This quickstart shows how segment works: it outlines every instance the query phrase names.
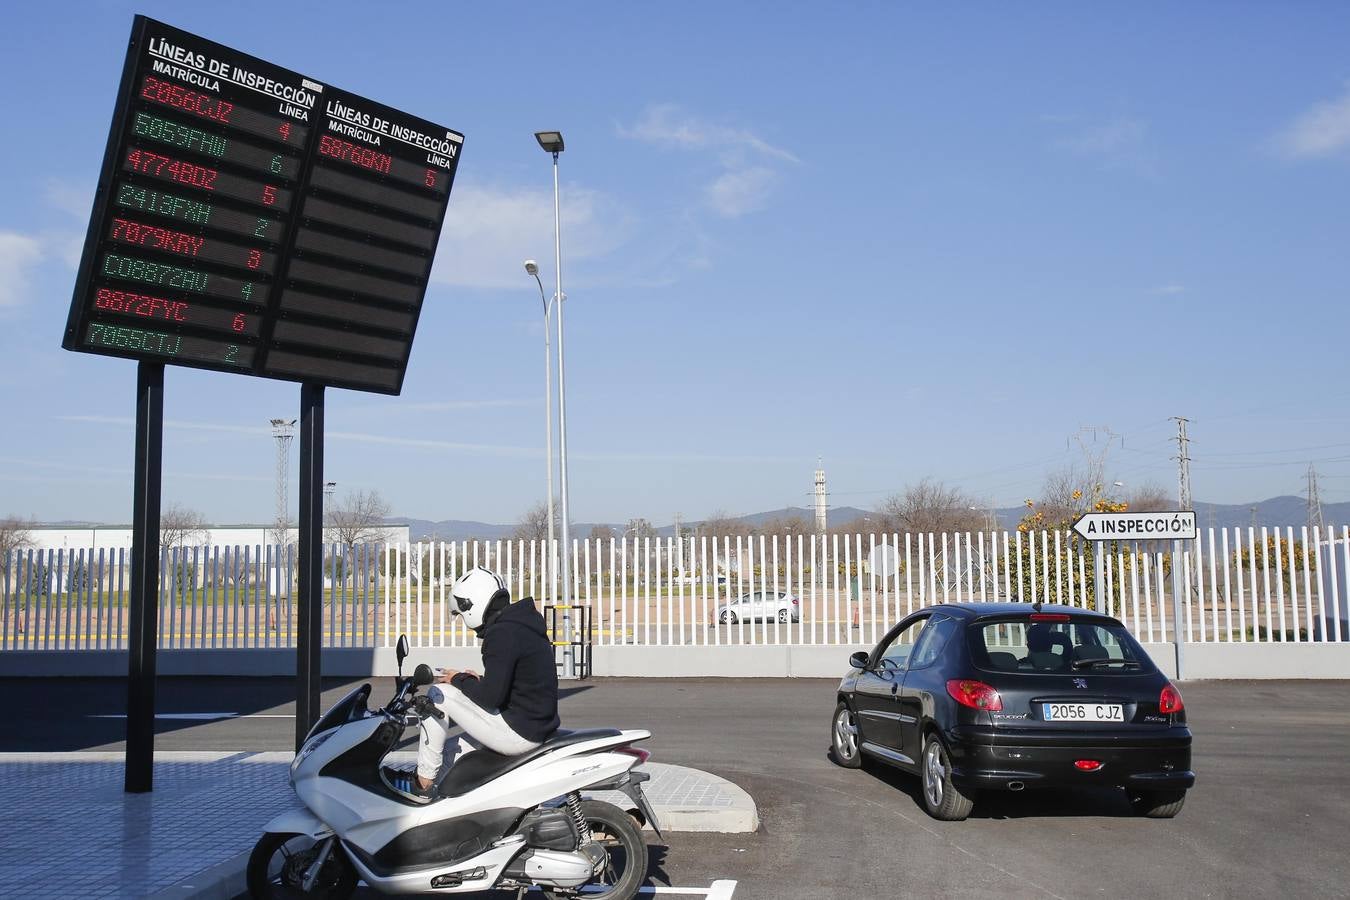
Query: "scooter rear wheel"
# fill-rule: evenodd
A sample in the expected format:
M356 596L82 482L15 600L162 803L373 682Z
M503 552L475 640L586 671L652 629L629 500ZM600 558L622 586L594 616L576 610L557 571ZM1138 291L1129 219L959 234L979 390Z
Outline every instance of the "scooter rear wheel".
M646 877L648 865L648 849L641 831L632 816L613 804L594 800L582 800L581 806L582 813L590 827L594 838L605 849L606 857L601 873L589 884L584 897L588 900L633 900ZM563 892L553 888L541 888L544 897L550 900L561 900L578 896L575 892ZM597 887L605 888L600 893L593 892Z
M298 834L278 834L266 833L256 843L247 865L246 880L250 896L256 900L294 900L299 897L314 900L342 900L354 894L358 881L356 873L342 850L334 847L309 892L301 890L301 882L305 871L313 861L320 846L307 836Z

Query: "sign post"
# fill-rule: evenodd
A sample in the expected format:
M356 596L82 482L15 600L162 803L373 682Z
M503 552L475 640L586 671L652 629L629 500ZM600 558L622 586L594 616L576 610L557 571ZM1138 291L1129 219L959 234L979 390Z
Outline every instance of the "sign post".
M126 790L151 789L164 368L167 364L300 382L302 393L300 560L301 603L297 655L297 738L318 718L321 631L323 396L325 386L400 395L463 143L463 134L143 16L135 16L62 344L68 350L138 360L139 366Z
M1171 540L1172 544L1172 632L1175 654L1177 679L1183 678L1183 641L1181 633L1180 596L1179 592L1182 541L1197 539L1196 517L1194 511L1164 511L1154 512L1086 513L1073 523L1073 531L1086 540L1098 544L1109 541ZM1098 611L1102 610L1102 548L1094 545L1095 569L1095 585Z

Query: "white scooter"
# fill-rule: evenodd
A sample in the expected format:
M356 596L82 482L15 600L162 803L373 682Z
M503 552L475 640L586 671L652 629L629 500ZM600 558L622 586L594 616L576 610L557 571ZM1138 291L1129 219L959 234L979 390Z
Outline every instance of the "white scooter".
M646 876L649 853L639 825L644 820L662 835L641 786L650 776L633 770L651 755L631 744L651 737L650 731L603 729L558 732L537 750L509 758L482 748L462 757L441 776L428 803L393 788L394 771L382 765L386 755L423 715L441 715L416 689L433 682L432 670L421 664L409 679L400 674L409 646L401 636L397 651L399 671L396 696L383 709L368 711L369 683L349 693L316 723L290 766L290 782L305 808L281 814L267 824L250 857L246 878L253 898L347 897L361 880L383 894L467 893L496 889L516 889L518 898L535 885L548 898L585 897L632 900ZM631 811L579 796L581 791L621 791L635 804Z

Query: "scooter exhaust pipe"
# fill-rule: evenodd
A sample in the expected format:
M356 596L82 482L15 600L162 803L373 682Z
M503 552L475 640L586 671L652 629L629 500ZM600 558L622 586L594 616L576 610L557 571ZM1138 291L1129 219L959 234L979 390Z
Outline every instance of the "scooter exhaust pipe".
M1025 783L1021 781L1010 781L1007 786L1009 790L1014 792L1021 791L1025 788Z

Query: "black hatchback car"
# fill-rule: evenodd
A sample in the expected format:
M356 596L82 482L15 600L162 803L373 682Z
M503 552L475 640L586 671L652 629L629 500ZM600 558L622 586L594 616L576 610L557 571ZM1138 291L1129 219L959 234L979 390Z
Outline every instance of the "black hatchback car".
M1137 813L1160 819L1177 815L1195 778L1191 768L1191 736L1181 695L1119 621L1106 615L1070 607L1011 602L931 606L901 620L871 652L859 651L849 658L851 670L840 683L832 727L832 755L840 765L857 769L866 755L919 775L928 812L940 820L963 820L970 812L979 789L1018 791L1043 787L1110 786L1124 788Z

